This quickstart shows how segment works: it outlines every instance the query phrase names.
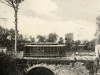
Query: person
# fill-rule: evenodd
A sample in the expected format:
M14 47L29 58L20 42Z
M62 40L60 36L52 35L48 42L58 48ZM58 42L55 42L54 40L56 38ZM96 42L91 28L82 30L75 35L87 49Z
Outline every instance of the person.
M96 45L95 48L95 52L96 58L100 57L100 44L98 45Z

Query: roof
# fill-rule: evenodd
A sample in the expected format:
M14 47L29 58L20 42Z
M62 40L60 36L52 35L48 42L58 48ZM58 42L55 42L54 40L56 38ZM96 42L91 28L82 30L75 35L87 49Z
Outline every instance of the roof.
M66 46L64 45L26 45L24 46L33 47L57 47Z
M26 43L29 45L58 45L60 43L54 42L38 42L34 43Z
M77 45L80 46L87 46L85 45Z

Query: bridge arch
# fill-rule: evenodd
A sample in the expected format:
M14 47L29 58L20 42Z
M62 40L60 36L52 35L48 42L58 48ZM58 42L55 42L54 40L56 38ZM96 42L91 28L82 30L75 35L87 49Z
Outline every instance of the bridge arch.
M33 66L31 66L27 69L26 75L30 75L29 72L38 69L42 70L43 69L43 71L48 71L48 72L52 72L50 73L51 75L56 75L57 72L56 70L57 70L57 66L54 65L47 65L47 64L37 64L35 65L33 64ZM33 73L32 75L34 75ZM50 75L48 74L48 75ZM52 73L52 74L51 73Z
M37 67L33 68L24 75L56 75L53 73L54 72L49 69L45 67Z

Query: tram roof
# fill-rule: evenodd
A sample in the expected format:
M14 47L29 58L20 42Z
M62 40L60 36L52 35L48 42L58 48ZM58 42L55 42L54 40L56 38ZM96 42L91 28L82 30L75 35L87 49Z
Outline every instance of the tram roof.
M28 43L25 45L58 45L60 43L54 42L38 42L34 43Z
M83 46L87 46L85 45L77 45L82 47Z
M33 47L57 47L66 46L64 45L26 45L24 46Z

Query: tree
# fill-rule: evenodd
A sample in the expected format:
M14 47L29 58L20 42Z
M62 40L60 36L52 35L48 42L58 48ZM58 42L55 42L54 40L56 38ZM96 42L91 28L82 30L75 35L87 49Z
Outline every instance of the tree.
M6 29L0 26L0 45L4 47L7 45L7 37L9 36L9 32L8 29Z
M46 38L46 37L41 35L37 35L38 42L45 42Z
M11 28L9 31L9 33L11 41L15 40L14 36L15 38L15 30Z
M20 34L18 36L18 41L23 41L23 36L24 35Z
M4 3L9 6L13 8L15 12L15 17L14 15L15 19L15 53L17 50L17 33L18 35L17 26L18 23L17 19L18 21L17 15L18 17L18 11L19 7L18 9L20 3L24 1L25 0L0 0L3 4Z
M17 65L14 58L10 57L9 56L4 54L5 53L0 53L0 75L21 75L21 73L17 67L16 65Z
M96 40L97 39L92 39L90 42L90 48L92 51L95 50L95 46L96 42L95 44Z
M66 47L66 48L68 51L72 49L73 45L73 33L69 33L65 35Z
M23 51L24 47L23 39L23 35L21 34L18 35L18 39L17 42L18 40L17 45L17 51Z
M83 40L83 45L85 45L85 48L83 49L87 50L90 49L90 42L87 40Z
M56 42L58 37L59 36L55 33L50 33L48 36L47 42Z
M78 45L80 45L81 41L80 40L76 40L75 43L75 50L78 50Z
M58 42L60 43L58 44L64 44L63 39L64 38L60 37Z
M96 39L96 43L99 44L100 44L100 16L99 16L95 19L97 20L97 24L96 22L97 26L96 33L95 32Z
M31 42L35 42L35 38L31 36L30 35L30 40Z

